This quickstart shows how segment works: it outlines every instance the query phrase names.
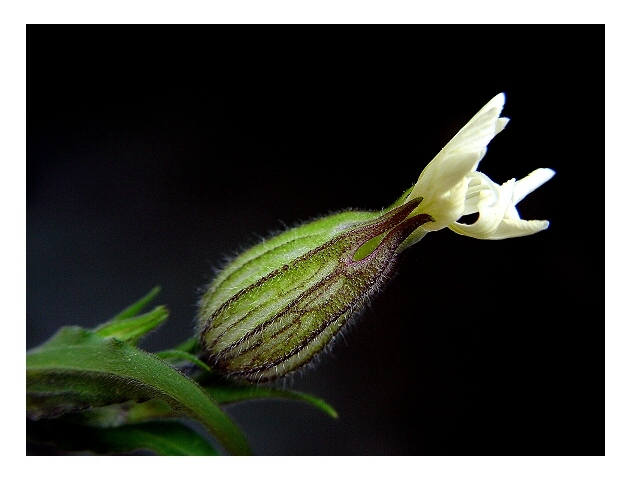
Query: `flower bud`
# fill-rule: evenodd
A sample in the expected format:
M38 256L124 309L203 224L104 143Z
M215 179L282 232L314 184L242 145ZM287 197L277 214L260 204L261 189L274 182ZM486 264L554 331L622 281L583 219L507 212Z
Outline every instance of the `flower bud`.
M507 126L508 119L500 116L506 96L502 92L488 102L453 138L423 170L416 183L386 213L350 211L329 216L287 231L246 251L229 264L210 285L200 304L200 342L204 350L202 357L218 371L234 378L251 381L273 380L292 372L309 362L323 350L390 275L402 251L419 241L428 232L446 228L472 238L498 240L535 234L548 228L548 220L522 220L516 208L519 201L553 177L554 171L547 168L537 169L521 180L511 179L499 186L477 169L490 141ZM459 223L462 217L478 213L473 224Z
M398 261L400 244L420 226L433 220L429 214L408 215L421 203L422 198L416 198L385 213L352 211L331 215L287 231L244 252L230 263L210 285L200 302L200 325L204 359L219 372L239 380L254 381L274 380L300 368L325 349L351 318L379 288L389 276Z

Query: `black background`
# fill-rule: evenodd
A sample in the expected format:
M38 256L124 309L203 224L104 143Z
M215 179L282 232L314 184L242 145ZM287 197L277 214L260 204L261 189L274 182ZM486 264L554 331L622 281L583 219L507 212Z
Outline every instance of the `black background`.
M315 216L348 208L381 209L414 183L422 169L461 126L494 95L504 90L509 127L493 141L479 169L499 183L541 167L554 168L557 176L518 204L523 219L550 219L550 230L528 237L496 242L465 238L446 230L428 235L403 258L398 275L318 365L293 378L287 385L324 398L340 412L337 421L304 404L281 401L248 402L228 409L259 455L604 455L604 263L602 222L604 169L604 26L418 26L394 27L36 26L27 26L27 349L40 344L62 325L96 326L160 284L159 302L170 308L170 319L140 345L151 352L171 347L193 335L198 293L224 259L268 233Z

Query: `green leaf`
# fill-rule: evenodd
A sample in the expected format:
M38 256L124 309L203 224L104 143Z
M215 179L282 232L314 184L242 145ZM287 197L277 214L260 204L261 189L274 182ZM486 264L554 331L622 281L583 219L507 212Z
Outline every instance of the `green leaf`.
M244 435L232 421L208 395L196 383L157 357L116 338L104 338L96 333L77 327L63 327L56 335L43 345L27 353L27 416L32 419L53 416L76 410L125 402L129 400L140 402L152 399L161 399L174 409L202 423L230 454L249 454L250 450Z
M199 341L198 337L192 337L187 340L178 346L174 347L174 351L175 350L186 352L191 354L195 354L199 349Z
M160 287L156 286L144 297L115 316L110 320L120 320L131 317L135 316L145 308L157 295L160 291Z
M193 364L206 371L206 372L213 373L209 366L202 361L196 356L184 351L180 350L166 350L156 353L155 355L160 358L166 360L183 360Z
M135 345L145 335L154 329L166 320L168 316L168 310L162 306L156 308L151 312L142 315L138 315L142 309L152 301L159 292L160 288L156 287L144 297L115 316L107 322L96 327L93 331L105 338L116 338L119 340L128 341Z
M311 404L324 412L333 418L338 418L338 415L334 408L323 400L312 395L300 392L271 387L242 385L203 385L212 398L220 404L228 404L243 401L260 399L277 398L287 399L301 401Z
M115 338L122 341L128 341L135 345L142 337L165 321L168 317L168 310L162 306L158 306L152 311L143 315L126 318L116 318L95 328L93 332L104 338Z
M98 454L123 453L145 450L151 451L159 455L218 455L217 450L199 433L179 422L167 421L154 421L107 428L77 424L57 419L48 419L37 421L27 421L27 439L33 442L51 444L60 449L73 452L90 451Z

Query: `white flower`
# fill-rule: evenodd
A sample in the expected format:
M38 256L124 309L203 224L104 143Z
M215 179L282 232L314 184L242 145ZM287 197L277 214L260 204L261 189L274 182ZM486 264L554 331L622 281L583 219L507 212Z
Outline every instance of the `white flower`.
M538 169L519 181L512 179L499 186L483 173L477 171L478 164L485 154L489 143L507 124L509 119L500 116L506 96L502 93L496 96L473 117L436 156L425 168L404 202L423 196L422 202L412 214L429 213L436 221L425 224L409 239L407 246L420 239L428 231L434 231L447 227L459 234L481 239L502 239L533 234L548 228L549 222L545 220L521 220L515 205L526 196L554 176L554 171L546 168ZM462 216L479 212L479 217L472 225L457 222Z

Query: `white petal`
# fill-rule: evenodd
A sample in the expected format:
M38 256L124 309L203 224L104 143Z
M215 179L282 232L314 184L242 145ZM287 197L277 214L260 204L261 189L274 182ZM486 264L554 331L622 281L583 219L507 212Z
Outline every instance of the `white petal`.
M513 195L512 203L515 205L519 203L523 198L549 180L556 174L554 170L547 168L539 168L520 180L516 182Z
M494 136L502 130L508 122L508 118L499 118L505 101L505 95L501 93L488 102L448 143L425 168L405 201L419 197L423 197L423 201L414 213L429 213L436 219L435 223L425 225L426 229L436 230L444 227L461 217L464 213L465 194L468 181L465 177L470 172L476 170L478 164L485 154L487 146Z
M475 223L469 225L456 222L448 226L450 229L460 234L480 239L491 239L499 228L511 203L515 181L514 178L499 187L497 196L493 191L484 195L480 195L480 200L477 206L479 213L479 217Z
M517 210L514 204L511 204L506 211L504 217L505 219L520 220L520 215Z
M522 180L516 181L512 179L499 187L488 177L479 171L470 173L472 187L467 194L467 202L478 200L476 208L479 212L479 219L471 225L455 222L448 227L457 233L475 238L496 240L530 235L548 228L549 222L545 220L521 220L515 205L525 196L551 178L555 172L549 169L537 169ZM473 210L472 205L467 205L467 210Z
M509 219L504 219L501 223L496 231L489 239L496 240L511 238L530 235L537 233L548 228L549 224L548 220L531 220Z
M500 187L496 184L486 175L480 172L470 172L468 175L469 180L468 188L466 195L464 214L465 215L476 213L479 211L479 203L490 195L494 196L494 198L498 198L500 193L499 190Z
M439 180L445 190L450 190L468 172L475 169L476 165L485 153L486 147L493 137L503 129L507 123L508 119L499 119L505 100L505 95L500 93L484 106L447 144L425 168L421 174L418 182L409 196L426 196L417 191L420 183L425 187Z
M492 138L498 133L505 128L508 119L503 119L499 122L499 116L503 108L505 101L505 94L499 93L475 114L472 118L453 138L444 148L443 151L456 151L461 150L478 151L486 147Z

